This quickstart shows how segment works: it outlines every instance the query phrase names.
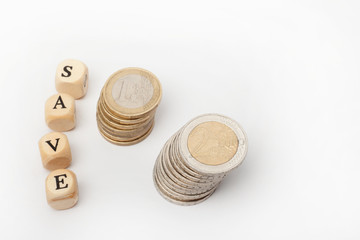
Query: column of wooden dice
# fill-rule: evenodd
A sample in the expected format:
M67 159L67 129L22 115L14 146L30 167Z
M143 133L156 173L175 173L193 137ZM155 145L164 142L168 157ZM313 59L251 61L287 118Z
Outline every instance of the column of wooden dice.
M78 188L76 176L72 171L65 169L72 163L72 158L70 146L67 136L60 132L72 130L76 124L75 103L75 99L79 99L86 94L88 86L88 70L85 64L77 60L70 59L62 62L58 65L56 73L56 88L59 93L52 96L46 101L45 108L45 120L50 129L56 131L47 134L40 139L39 146L43 166L51 172L46 179L46 195L48 204L55 209L67 209L72 207L78 202Z

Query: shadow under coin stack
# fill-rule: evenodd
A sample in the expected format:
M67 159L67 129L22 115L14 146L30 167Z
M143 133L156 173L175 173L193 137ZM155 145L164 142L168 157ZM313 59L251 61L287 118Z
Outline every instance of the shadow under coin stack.
M119 145L130 145L138 143L147 137L150 133L154 125L154 118L157 107L161 100L162 92L160 83L156 76L150 72L146 70L138 68L126 68L116 72L109 77L102 90L97 105L97 122L99 130L103 137L110 142Z
M231 119L217 114L206 114L198 117L189 122L169 139L164 146L158 157L154 167L153 174L154 183L159 193L166 199L171 202L181 205L193 205L201 202L207 199L215 191L217 187L228 172L241 164L247 152L247 138L245 133L238 123Z

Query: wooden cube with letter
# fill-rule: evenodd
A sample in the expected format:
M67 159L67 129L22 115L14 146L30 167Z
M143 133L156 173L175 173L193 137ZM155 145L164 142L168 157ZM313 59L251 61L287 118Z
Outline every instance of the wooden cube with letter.
M57 68L56 73L55 82L57 91L61 93L66 93L72 96L76 99L82 98L86 94L88 87L88 69L86 65L79 60L67 59L60 63Z
M46 179L46 195L48 204L53 208L59 210L67 209L73 207L77 203L78 199L78 187L76 175L71 171L67 169L58 169L50 173Z
M72 160L72 156L69 142L67 137L65 134L58 132L52 132L45 135L40 139L38 143L42 161L44 167L49 170L54 170L59 169L66 168L70 165Z
M74 128L76 124L75 107L75 102L74 98L70 95L64 93L60 93L52 96L46 101L45 108L45 119L47 124L52 130L61 132L70 130Z

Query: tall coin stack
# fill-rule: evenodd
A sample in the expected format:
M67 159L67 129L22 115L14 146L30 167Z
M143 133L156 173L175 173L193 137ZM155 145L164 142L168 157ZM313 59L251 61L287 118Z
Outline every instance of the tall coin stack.
M156 76L150 72L146 70L138 68L126 68L116 72L109 77L102 90L98 101L96 118L99 130L103 137L110 142L119 145L130 145L138 143L147 137L150 133L154 125L154 118L157 107L161 101L162 92L160 83Z
M181 205L193 205L201 202L210 197L227 173L241 164L247 152L247 137L240 125L230 118L216 114L206 114L193 119L171 137L166 143L160 153L155 164L153 172L153 179L157 190L164 198L171 202Z

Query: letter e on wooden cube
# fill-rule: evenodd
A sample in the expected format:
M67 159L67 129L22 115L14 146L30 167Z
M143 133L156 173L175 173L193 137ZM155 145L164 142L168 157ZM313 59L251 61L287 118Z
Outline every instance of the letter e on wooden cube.
M73 172L67 169L58 169L50 173L46 179L46 195L48 204L53 208L59 210L67 209L73 207L77 203L78 199L78 186L76 176Z
M46 101L45 108L45 119L47 124L52 130L61 132L70 130L74 128L76 124L75 107L75 101L73 97L67 94L63 93L59 93L52 96Z
M76 99L83 97L86 93L88 88L88 69L86 65L79 60L67 59L60 63L57 68L55 80L56 88L59 93L66 93L72 96Z
M53 170L67 168L71 164L72 158L71 151L68 139L66 135L62 133L58 132L53 132L45 135L40 139L38 143L42 161L44 167L51 171Z

